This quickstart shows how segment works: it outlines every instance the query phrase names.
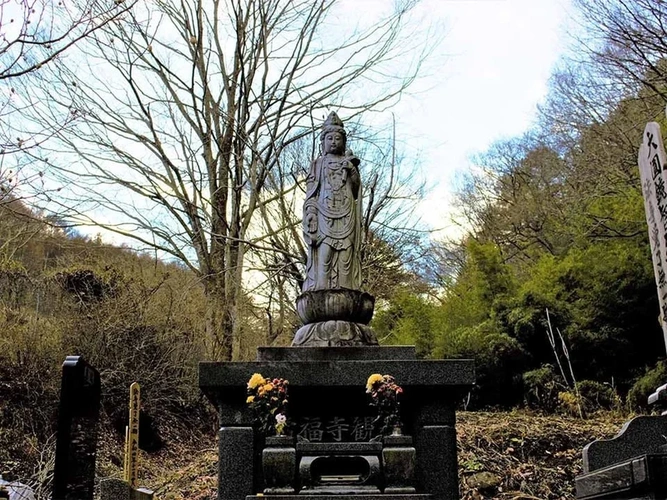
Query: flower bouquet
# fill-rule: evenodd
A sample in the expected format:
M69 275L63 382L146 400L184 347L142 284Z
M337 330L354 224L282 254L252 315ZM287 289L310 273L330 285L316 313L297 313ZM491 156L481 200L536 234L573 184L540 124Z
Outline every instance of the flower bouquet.
M399 397L403 393L403 389L396 383L394 377L390 375L373 374L367 379L366 391L371 397L371 406L376 407L378 415L374 422L374 426L380 426L380 435L388 435L394 433L400 433L401 428L400 415L400 404Z
M266 436L280 435L285 435L287 430L287 407L288 399L287 390L289 382L283 378L265 379L260 373L254 373L250 379L247 386L247 392L248 394L246 402L250 407L254 415L255 423L261 432Z

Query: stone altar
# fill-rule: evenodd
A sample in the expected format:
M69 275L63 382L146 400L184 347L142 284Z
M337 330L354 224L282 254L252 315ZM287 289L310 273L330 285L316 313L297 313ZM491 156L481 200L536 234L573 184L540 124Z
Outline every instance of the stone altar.
M414 346L380 347L370 326L375 298L361 290L361 181L358 168L360 161L346 146L346 133L339 117L331 112L321 129L322 154L310 164L303 214L303 233L309 250L303 292L296 300L297 311L304 325L297 331L291 348L260 347L255 362L203 362L199 369L199 386L219 412L219 458L218 499L248 500L261 495L275 499L328 499L403 500L416 499L453 500L459 497L455 420L455 408L474 383L474 363L470 360L417 360ZM267 436L260 432L247 403L256 404L254 394L246 401L248 382L254 373L289 381L289 418L293 435ZM374 435L374 420L366 391L367 380L371 374L390 374L403 389L400 408L401 432L387 436Z
M416 360L413 347L317 347L259 348L257 362L213 362L200 364L199 387L217 408L219 416L219 469L218 498L240 500L254 497L261 492L268 497L262 465L262 455L267 440L253 429L252 416L245 403L246 385L251 375L257 372L290 380L290 419L297 424L297 434L304 434L314 427L315 433L307 436L321 440L304 445L293 439L289 447L294 450L294 473L288 486L299 498L310 497L324 499L324 495L337 493L339 499L372 494L384 499L430 498L436 500L450 500L458 498L455 407L474 382L474 363L470 360ZM360 435L355 423L363 420L370 413L364 384L371 373L391 373L405 390L400 413L404 435L412 438L415 451L414 486L415 493L390 493L393 488L400 488L386 472L388 461L382 455L396 446L410 446L406 443L370 442L370 435ZM310 469L302 475L296 472L304 457L333 457L343 455L351 459L330 464L341 469L340 478L334 473L318 475ZM355 465L352 458L357 456L378 458L363 458L364 464ZM275 495L276 500L288 495Z

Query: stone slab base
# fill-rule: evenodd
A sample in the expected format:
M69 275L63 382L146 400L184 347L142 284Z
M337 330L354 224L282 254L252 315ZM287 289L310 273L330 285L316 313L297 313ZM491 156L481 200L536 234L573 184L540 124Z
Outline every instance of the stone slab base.
M342 495L338 494L334 495L318 494L299 494L297 495L262 495L264 496L252 495L246 496L246 500L255 500L259 499L268 500L432 500L432 495L428 494L362 494Z
M667 415L659 416L638 416L625 423L617 435L611 439L593 441L583 448L583 473L589 473L628 460L641 455L661 453L665 441L661 436L667 436Z
M309 361L354 360L416 360L416 346L341 346L339 347L258 347L257 352L257 361Z

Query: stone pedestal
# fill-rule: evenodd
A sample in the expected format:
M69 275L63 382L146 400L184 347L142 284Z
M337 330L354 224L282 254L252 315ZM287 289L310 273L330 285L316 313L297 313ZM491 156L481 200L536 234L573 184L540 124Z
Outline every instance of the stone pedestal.
M114 478L101 479L99 483L99 492L100 490L99 500L131 500L131 489L128 483L120 479Z
M303 293L296 299L297 312L304 325L296 332L292 345L302 347L377 346L378 342L374 333L368 325L372 318L374 307L374 297L365 292L343 288L336 289L312 290Z
M199 386L218 410L220 427L219 499L240 500L267 492L268 484L262 469L262 458L266 447L263 438L252 431L252 416L245 402L247 383L253 373L259 372L266 377L287 379L290 383L288 418L295 425L297 476L294 495L269 495L274 499L311 497L326 500L332 492L337 500L364 495L365 499L416 499L453 500L458 498L455 407L474 382L474 366L472 360L416 360L413 347L335 347L259 348L256 362L200 363ZM389 441L375 451L365 450L354 452L355 447L368 447L371 436L369 424L374 414L365 391L366 380L372 373L391 374L403 388L401 414L404 435L413 437L414 456L408 444ZM310 481L310 488L327 482L329 490L321 487L315 495L304 487ZM404 485L398 477L402 470L414 476ZM379 477L375 471L376 461L376 456L380 466ZM317 465L313 456L326 458ZM311 444L305 447L298 444L305 439ZM409 493L408 488L414 488L415 493Z

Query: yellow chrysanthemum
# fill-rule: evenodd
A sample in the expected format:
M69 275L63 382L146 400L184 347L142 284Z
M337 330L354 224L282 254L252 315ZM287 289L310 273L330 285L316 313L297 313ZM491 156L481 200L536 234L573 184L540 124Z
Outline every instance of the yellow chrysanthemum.
M274 389L274 385L271 383L266 383L259 388L258 394L261 396L270 391Z
M379 374L373 374L367 379L366 389L369 394L372 390L373 386L378 382L383 380L383 376Z
M267 383L266 382L266 381L260 373L257 373L253 374L248 383L248 388L250 389L254 389Z
M251 403L254 401L254 396L248 396L247 401L246 399L246 403L250 404Z

